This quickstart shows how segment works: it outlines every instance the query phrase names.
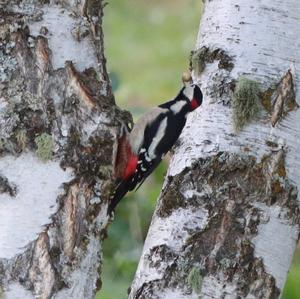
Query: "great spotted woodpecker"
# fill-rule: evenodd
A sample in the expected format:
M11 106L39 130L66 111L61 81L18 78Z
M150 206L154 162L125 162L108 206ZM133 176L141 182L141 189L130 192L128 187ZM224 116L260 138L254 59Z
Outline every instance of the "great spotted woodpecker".
M139 184L138 188L153 171L161 161L163 157L171 148L177 140L181 133L186 122L187 114L201 105L203 96L199 86L195 84L187 83L180 91L175 98L154 108L140 118L134 126L131 132L122 136L119 140L118 145L118 150L115 167L116 187L111 196L111 200L108 209L108 214L111 215L119 201L125 196L128 191L132 190Z

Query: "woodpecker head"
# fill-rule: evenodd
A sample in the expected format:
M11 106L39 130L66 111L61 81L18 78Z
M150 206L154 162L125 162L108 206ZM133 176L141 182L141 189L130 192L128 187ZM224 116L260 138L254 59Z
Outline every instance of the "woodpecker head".
M195 110L198 106L199 107L202 103L203 96L199 86L197 84L193 83L192 84L188 83L182 88L181 93L184 98L188 101L190 110L191 111Z

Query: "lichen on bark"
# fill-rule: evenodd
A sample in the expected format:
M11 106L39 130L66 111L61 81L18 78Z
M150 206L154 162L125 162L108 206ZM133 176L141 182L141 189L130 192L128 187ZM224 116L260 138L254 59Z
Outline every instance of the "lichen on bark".
M53 149L53 145L52 136L46 133L42 133L42 134L38 136L35 138L35 142L37 147L36 153L39 158L43 161L45 161L45 162L49 160L53 157L53 152L52 154Z
M233 119L235 130L238 131L242 129L245 125L251 121L256 119L258 117L260 109L260 100L259 96L260 94L260 90L259 83L248 78L244 77L240 77L237 81L233 95L232 103L233 109Z

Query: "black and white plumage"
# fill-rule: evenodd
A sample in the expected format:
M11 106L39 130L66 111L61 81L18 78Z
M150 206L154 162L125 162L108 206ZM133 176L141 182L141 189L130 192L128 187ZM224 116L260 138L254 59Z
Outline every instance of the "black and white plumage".
M182 88L177 96L172 100L158 106L152 109L141 117L137 122L130 133L123 136L119 139L118 147L118 151L115 168L116 182L116 187L111 197L111 201L107 212L111 215L119 201L123 198L128 191L133 190L137 186L139 187L158 165L164 156L171 148L177 140L181 133L186 121L187 114L201 105L202 101L202 93L198 85L192 84L188 84Z

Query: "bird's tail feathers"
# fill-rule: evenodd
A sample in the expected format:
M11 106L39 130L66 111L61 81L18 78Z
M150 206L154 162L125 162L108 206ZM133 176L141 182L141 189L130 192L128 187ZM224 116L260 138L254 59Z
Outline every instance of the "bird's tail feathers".
M120 181L116 186L116 187L110 197L110 201L108 209L108 215L110 215L111 216L115 209L115 208L122 198L125 196L129 189L128 182L126 181Z

